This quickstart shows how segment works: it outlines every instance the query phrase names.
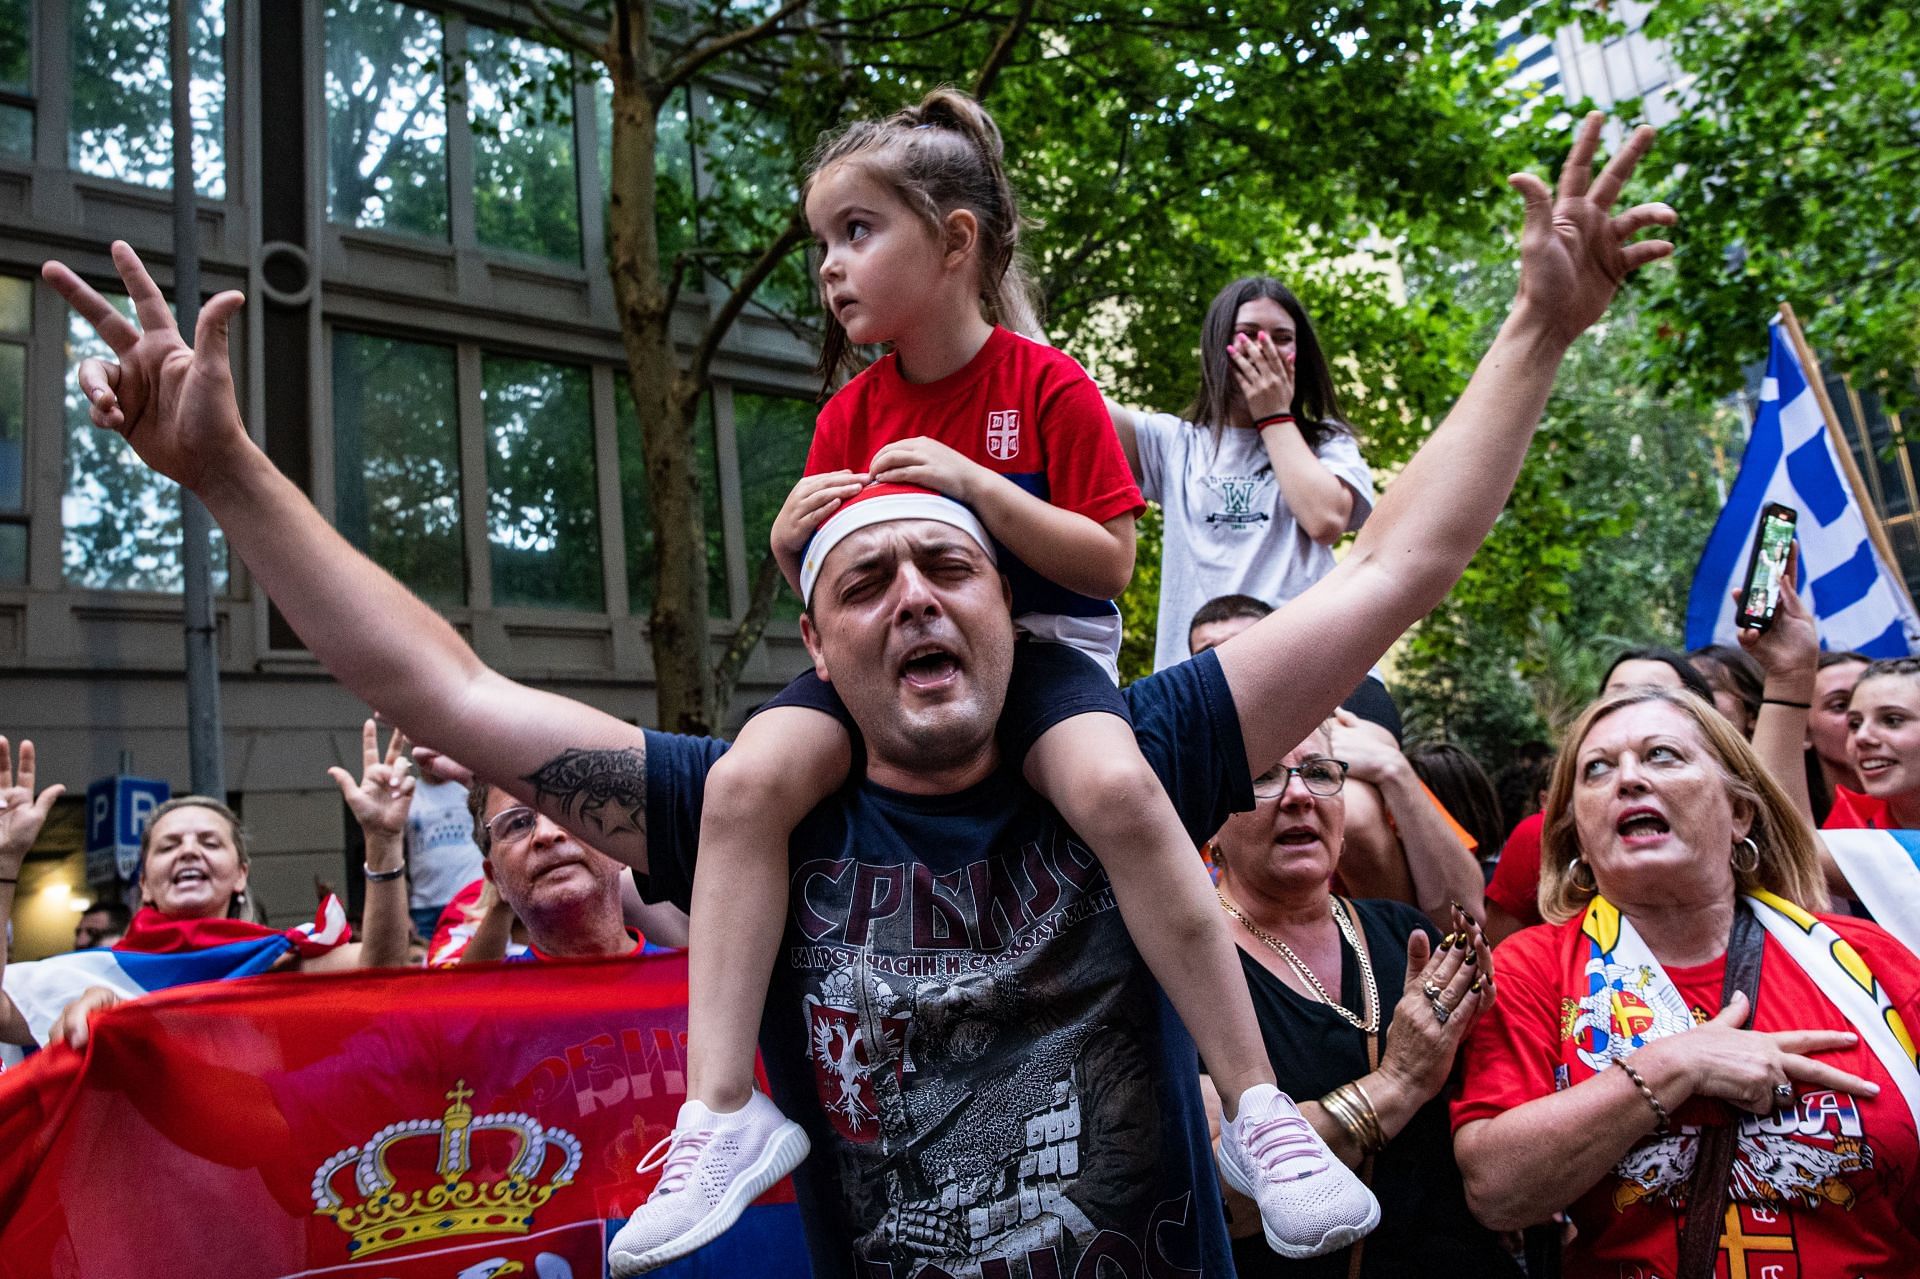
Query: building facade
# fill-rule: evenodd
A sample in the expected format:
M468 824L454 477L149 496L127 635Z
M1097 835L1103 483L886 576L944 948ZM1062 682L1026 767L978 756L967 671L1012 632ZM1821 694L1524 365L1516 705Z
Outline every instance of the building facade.
M192 0L194 148L204 295L239 287L249 296L233 336L233 364L247 422L269 456L347 536L442 612L496 669L644 724L654 716L647 624L653 567L643 467L603 251L610 89L595 68L536 38L518 5L377 0ZM127 239L170 289L171 180L166 0L0 0L0 29L26 33L0 51L0 734L37 742L42 783L64 781L72 794L121 767L188 787L177 492L138 464L118 437L91 428L72 373L100 345L36 272L57 255L104 291L117 289L106 246ZM326 767L357 769L364 706L328 677L216 539L216 586L228 797L251 829L256 893L278 923L312 916L316 879L343 884L348 821ZM756 303L736 325L718 361L701 433L716 651L732 635L781 498L802 469L815 407L814 350L777 311ZM714 155L714 120L751 132L751 100L696 86L662 114L661 172L668 247L698 242L712 172L792 200L791 179L754 155ZM44 953L85 890L75 848L84 831L71 797L22 876L18 954ZM795 602L786 597L742 678L735 711L761 700L803 665ZM683 291L675 323L690 343L717 301L694 281ZM762 293L789 310L804 304L803 263Z

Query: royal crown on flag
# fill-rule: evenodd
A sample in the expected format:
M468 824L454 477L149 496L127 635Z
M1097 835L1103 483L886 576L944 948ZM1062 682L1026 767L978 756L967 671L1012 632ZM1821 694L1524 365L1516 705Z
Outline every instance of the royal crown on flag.
M338 1151L316 1169L311 1187L317 1215L329 1217L351 1237L348 1254L359 1258L407 1244L469 1234L525 1234L532 1226L534 1214L559 1189L571 1182L581 1163L581 1144L572 1134L519 1112L475 1115L467 1103L472 1094L461 1079L445 1095L449 1104L441 1118L405 1120L386 1126L364 1144ZM512 1144L504 1175L491 1180L469 1180L472 1137L478 1132L504 1132ZM412 1151L429 1138L438 1142L437 1179L406 1187L405 1160L397 1161L403 1172L393 1172L395 1152ZM342 1194L335 1177L351 1165L353 1197Z

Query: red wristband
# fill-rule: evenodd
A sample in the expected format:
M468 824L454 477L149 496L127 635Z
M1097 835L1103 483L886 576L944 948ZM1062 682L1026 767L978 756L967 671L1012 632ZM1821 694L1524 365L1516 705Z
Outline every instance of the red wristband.
M1261 430L1270 425L1283 424L1293 424L1296 420L1293 414L1289 412L1281 412L1261 418L1254 422L1253 426L1254 430Z

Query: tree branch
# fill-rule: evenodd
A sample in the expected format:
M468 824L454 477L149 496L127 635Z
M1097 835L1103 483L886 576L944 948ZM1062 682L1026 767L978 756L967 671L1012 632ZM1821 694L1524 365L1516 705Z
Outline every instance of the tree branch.
M659 81L665 89L670 90L689 81L710 62L738 47L758 41L782 25L787 18L805 6L811 0L784 0L779 9L760 22L699 43L687 49L667 67Z
M704 264L730 258L744 259L754 256L751 251L718 249L686 249L677 253L673 261L667 293L665 312L672 313L683 286L686 273L696 263Z
M761 639L779 588L784 580L775 557L769 550L762 558L757 568L747 611L713 670L714 703L717 720L724 722L741 671L745 662Z
M789 253L807 238L809 231L796 215L740 279L710 321L685 375L688 385L704 387L709 377L711 364L728 332L757 289Z
M985 100L1019 40L1024 33L1035 11L1035 0L1020 0L1019 7L1004 29L975 77L972 93L976 99Z
M609 50L603 45L596 45L584 36L576 26L564 20L551 6L548 0L526 0L545 32L576 53L598 63L610 63Z

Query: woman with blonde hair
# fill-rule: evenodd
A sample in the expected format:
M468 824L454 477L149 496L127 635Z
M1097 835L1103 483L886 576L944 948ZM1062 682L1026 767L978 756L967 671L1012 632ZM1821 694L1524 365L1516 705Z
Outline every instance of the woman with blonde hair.
M1462 1054L1466 1075L1453 1109L1455 1148L1472 1209L1490 1228L1522 1228L1569 1209L1578 1231L1564 1269L1569 1277L1642 1273L1708 1279L1723 1253L1734 1275L1757 1250L1793 1253L1800 1274L1896 1274L1920 1241L1920 1075L1907 1025L1920 1024L1920 960L1869 922L1814 913L1826 898L1813 833L1743 737L1705 702L1679 690L1637 686L1604 696L1578 719L1555 769L1547 801L1539 907L1548 924L1519 932L1496 950L1501 997L1476 1026Z

